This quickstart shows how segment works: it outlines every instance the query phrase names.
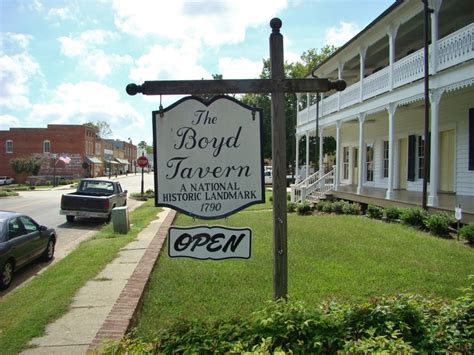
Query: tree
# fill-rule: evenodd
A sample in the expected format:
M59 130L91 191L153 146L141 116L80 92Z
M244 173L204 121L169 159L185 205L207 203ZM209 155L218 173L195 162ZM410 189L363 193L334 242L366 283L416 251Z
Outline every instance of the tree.
M284 68L286 78L302 78L307 76L317 65L323 61L335 51L337 47L331 46L325 46L319 52L314 48L304 52L301 56L301 61L294 63L285 63ZM272 136L271 131L271 99L269 94L246 94L242 96L242 101L249 105L255 106L263 109L263 130L264 148L263 150L264 158L272 158L272 153L271 140ZM296 106L297 102L295 93L285 94L285 111L287 134L286 132L287 144L287 168L295 168L295 148L296 144L295 139L296 118L297 112ZM270 78L270 59L263 59L263 67L260 76L261 80Z
M109 124L105 121L97 121L94 123L91 121L88 122L83 125L93 128L96 132L97 135L101 138L105 138L111 135L112 134L112 130Z
M13 171L18 174L22 174L26 173L34 175L38 175L41 165L39 161L33 157L18 157L20 158L15 158L10 160L10 165Z
M139 148L143 150L147 150L146 149L148 145L145 141L144 142L143 140L139 142L137 146Z

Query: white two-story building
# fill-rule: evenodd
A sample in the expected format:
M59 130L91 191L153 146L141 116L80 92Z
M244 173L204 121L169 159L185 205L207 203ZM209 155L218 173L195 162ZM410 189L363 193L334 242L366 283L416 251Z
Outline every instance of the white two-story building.
M325 93L317 104L313 94L300 94L297 124L297 153L299 139L319 134L321 143L324 136L333 136L337 143L335 167L325 167L325 172L329 172L324 184L315 183L325 174L319 172L293 189L296 200L319 193L322 185L331 185L332 193L337 197L366 203L416 205L422 205L423 180L428 179L427 204L432 209L452 210L460 204L466 213L474 215L474 0L428 0L429 7L432 11L429 16L429 135L425 138L424 33L424 6L422 0L399 0L391 6L358 34L312 71L316 77L345 80L348 86L344 91ZM307 153L305 157L296 156L296 161L303 160L308 167L310 163ZM430 164L426 173L423 168L425 158ZM424 144L428 144L428 157L424 153ZM323 166L323 157L319 156L319 166Z

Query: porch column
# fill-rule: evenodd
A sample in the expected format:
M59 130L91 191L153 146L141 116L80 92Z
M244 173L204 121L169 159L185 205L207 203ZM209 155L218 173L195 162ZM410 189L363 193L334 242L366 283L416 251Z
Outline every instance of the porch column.
M343 74L344 63L340 62L338 64L338 79L341 80L342 80ZM338 101L338 110L340 110L341 106L341 92L338 91L337 95Z
M310 100L310 96L308 92L306 95L306 122L309 122L309 112Z
M323 157L323 131L324 131L323 127L320 127L319 130L319 169L320 173L319 176L320 178L323 174L324 176Z
M310 145L309 144L309 132L307 132L306 135L306 171L305 169L306 174L305 178L307 178L309 175L309 149Z
M363 100L363 81L365 74L365 58L367 50L367 47L363 46L362 45L359 49L360 61L360 96L359 101L362 102Z
M296 148L295 171L295 181L296 183L299 182L299 143L300 137L297 133L296 136Z
M393 191L394 173L394 117L397 106L395 103L390 103L387 107L389 122L389 141L388 172L388 179L386 195L386 199L393 199L394 195Z
M365 161L365 152L366 148L365 147L364 130L364 126L366 115L366 113L359 113L359 140L358 173L358 181L357 194L361 194L364 179L365 165L364 167Z
M340 177L340 166L341 168L340 159L340 143L341 141L340 136L340 132L342 124L342 120L340 120L336 122L336 154L335 175L334 187L335 191L339 191Z
M437 74L438 50L437 43L439 35L439 31L438 30L439 26L438 21L439 15L439 11L443 0L431 0L430 7L434 10L431 14L431 53L430 57L431 61L430 65L431 69L430 74Z
M439 176L440 171L439 170L439 105L441 97L443 93L443 89L435 89L430 91L431 115L431 139L430 146L431 144L430 153L430 177L429 194L427 204L433 207L438 206L438 198ZM427 144L427 137L425 137L425 144ZM426 173L424 178L427 178Z
M301 93L296 93L296 97L297 101L296 104L297 120L296 124L298 127L300 120L299 115L300 111L301 101Z
M396 41L396 37L399 26L399 24L391 24L387 29L387 33L389 37L389 90L392 91L393 89L393 72L395 60L395 56L396 50L395 45Z

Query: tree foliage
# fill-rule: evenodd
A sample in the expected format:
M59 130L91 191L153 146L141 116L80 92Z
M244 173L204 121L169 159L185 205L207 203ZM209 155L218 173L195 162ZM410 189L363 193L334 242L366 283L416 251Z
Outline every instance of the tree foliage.
M10 165L13 171L18 174L26 173L34 175L38 175L41 165L39 161L33 157L18 157L20 158L15 158L10 160Z
M319 51L314 48L304 52L301 56L301 61L294 63L285 63L284 68L286 78L302 78L307 76L317 65L323 61L335 51L337 47L331 46L325 46ZM271 122L271 99L269 94L246 94L241 98L244 103L263 109L263 134L264 146L263 150L264 158L272 158L272 148L271 141L272 137ZM297 106L296 93L287 93L285 96L285 112L287 133L286 136L287 140L286 151L288 169L295 166L295 148L296 144L295 140L297 113ZM263 67L260 76L261 80L270 78L270 59L263 59ZM333 139L325 137L324 144L325 153L329 149L335 150L335 146ZM310 145L316 147L314 138L312 137L314 143ZM305 147L300 145L300 149L305 149ZM305 155L299 154L300 157Z
M111 135L112 134L112 130L108 122L104 121L96 121L95 123L91 121L88 122L83 125L93 128L96 132L97 135L101 138L105 138Z

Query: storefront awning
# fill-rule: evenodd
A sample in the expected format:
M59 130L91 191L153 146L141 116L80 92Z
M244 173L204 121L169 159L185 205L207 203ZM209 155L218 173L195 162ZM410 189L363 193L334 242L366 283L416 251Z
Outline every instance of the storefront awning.
M119 163L115 161L109 160L105 160L105 163L115 165L119 165Z
M125 165L129 165L129 161L128 161L124 159L119 158L115 158L116 161L121 164Z
M103 164L103 163L99 158L93 157L86 157L86 158L90 163L95 164Z

